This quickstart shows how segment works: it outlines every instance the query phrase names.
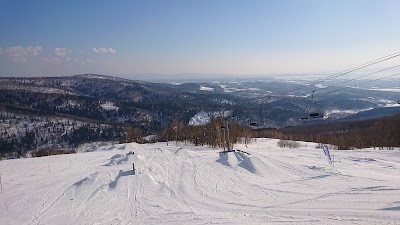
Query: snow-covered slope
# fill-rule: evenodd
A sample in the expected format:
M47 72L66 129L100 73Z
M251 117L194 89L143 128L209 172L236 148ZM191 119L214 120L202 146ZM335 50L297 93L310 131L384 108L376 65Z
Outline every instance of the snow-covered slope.
M191 125L196 125L194 126L200 125L204 125L210 122L211 122L211 118L210 118L209 114L203 111L200 111L190 119L188 124Z
M198 224L400 224L400 150L387 151L381 150L333 151L336 160L334 170L325 160L323 152L311 143L302 143L302 147L290 150L277 148L277 140L259 139L251 145L237 147L252 154L248 155L241 152L233 152L220 156L216 150L174 143L168 146L164 143L140 145L134 143L117 145L93 152L35 158L0 161L0 169L3 189L0 193L0 224ZM135 163L135 176L131 171Z

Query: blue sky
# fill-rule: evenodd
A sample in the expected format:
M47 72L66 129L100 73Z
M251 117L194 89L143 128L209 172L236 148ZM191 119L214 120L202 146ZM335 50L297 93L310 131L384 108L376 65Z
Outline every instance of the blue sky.
M395 52L400 52L400 30L397 25L400 20L400 1L368 0L309 1L285 0L278 1L258 0L122 0L118 1L102 0L70 0L66 1L50 0L31 1L27 0L0 0L0 76L57 76L87 73L97 73L127 77L144 76L151 74L163 77L174 74L198 74L259 75L319 73L328 73L349 68Z

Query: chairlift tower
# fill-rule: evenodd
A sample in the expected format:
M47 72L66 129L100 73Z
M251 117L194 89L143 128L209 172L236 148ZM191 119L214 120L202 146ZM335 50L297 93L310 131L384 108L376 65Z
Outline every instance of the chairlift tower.
M222 121L225 120L225 126L222 126L221 128L224 132L223 131L224 139L224 152L226 147L228 151L231 150L230 140L229 125L229 121L227 121L235 116L230 116L226 118L225 117L225 109L222 109L222 115L221 119Z
M224 117L224 113L225 109L222 109L222 115L220 115L221 117L221 121L222 125L221 128L223 132L223 148L225 152L226 143L226 140L225 127L223 124L224 124L223 121Z
M228 123L229 118L226 119L226 123L227 137L227 149L228 151L231 150L230 147L230 142L229 127L229 121Z

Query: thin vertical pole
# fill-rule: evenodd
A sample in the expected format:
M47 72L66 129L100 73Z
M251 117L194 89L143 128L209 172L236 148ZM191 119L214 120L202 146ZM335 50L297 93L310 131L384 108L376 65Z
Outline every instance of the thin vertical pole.
M135 166L133 162L133 175L135 175Z
M226 127L224 127L225 125L223 119L224 121L224 109L222 109L222 113L221 122L223 129L223 148L225 152L226 144Z
M228 151L231 150L230 147L230 139L229 135L230 137L229 130L229 124L228 119L226 119L226 123L227 137L227 147Z

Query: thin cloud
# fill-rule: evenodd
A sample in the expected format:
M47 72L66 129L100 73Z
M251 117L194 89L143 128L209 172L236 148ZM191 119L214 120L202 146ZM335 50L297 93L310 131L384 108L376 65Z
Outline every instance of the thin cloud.
M14 46L5 48L2 51L2 53L14 57L19 57L32 56L30 55L36 56L40 54L42 50L42 47L40 46L29 46L25 47L21 46Z
M116 50L112 48L92 48L92 51L97 54L116 54Z
M66 55L71 51L66 48L54 48L52 52L47 53L43 55L42 59L45 63L52 64L61 64L66 61L70 61L70 57Z
M59 56L66 56L68 54L69 50L66 48L56 48L53 50L53 54Z
M28 61L27 57L32 56L37 56L41 54L42 52L42 46L29 46L25 47L21 46L17 45L19 46L6 47L8 48L1 49L0 54L3 54L13 58L15 62L20 62L24 63Z
M1 49L0 54L4 54L9 56L13 58L15 62L27 62L27 57L30 56L36 56L40 55L42 51L42 47L40 46L29 46L25 47L21 46L10 46L12 47L7 47L3 49Z

